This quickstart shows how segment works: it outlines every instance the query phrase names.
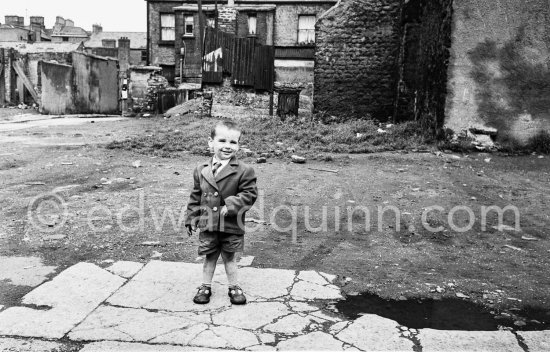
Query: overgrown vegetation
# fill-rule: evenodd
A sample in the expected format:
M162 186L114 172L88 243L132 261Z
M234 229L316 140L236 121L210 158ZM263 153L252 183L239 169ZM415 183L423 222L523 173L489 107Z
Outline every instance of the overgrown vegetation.
M397 125L380 124L372 119L348 121L344 123L328 123L300 118L288 118L282 123L279 118L272 116L260 116L253 118L242 118L240 122L243 130L242 144L243 154L248 149L251 155L266 153L283 156L292 153L308 156L318 156L323 153L369 153L382 151L424 149L434 141L417 122L410 122ZM110 143L107 148L119 148L137 151L146 154L169 157L187 153L202 155L208 155L207 139L211 129L219 120L188 115L177 119L163 120L159 119L155 129L146 131L142 136Z

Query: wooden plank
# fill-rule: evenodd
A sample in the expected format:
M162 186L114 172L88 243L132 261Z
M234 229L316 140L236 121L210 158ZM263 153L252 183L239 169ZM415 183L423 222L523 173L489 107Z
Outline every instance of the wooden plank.
M22 66L20 61L13 61L13 66L17 74L22 81L24 85L30 93L36 103L39 105L41 104L40 99L32 84L32 83L25 74Z

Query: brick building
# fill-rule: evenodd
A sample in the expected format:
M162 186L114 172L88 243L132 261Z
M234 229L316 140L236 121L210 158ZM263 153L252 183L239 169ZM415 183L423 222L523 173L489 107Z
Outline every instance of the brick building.
M236 0L218 4L218 20L220 29L241 37L255 37L258 43L275 46L275 59L276 81L313 81L314 51L315 36L314 25L316 18L335 4L337 0ZM163 68L164 75L172 82L181 76L183 81L193 81L200 72L200 53L198 47L199 21L196 1L147 0L149 63ZM204 0L203 5L205 24L214 26L214 1Z
M51 41L51 37L47 32L44 25L44 17L38 16L30 16L30 23L27 27L24 22L24 17L11 15L7 15L5 18L5 23L0 25L0 42L30 42Z
M145 65L147 61L147 40L145 32L109 32L103 31L102 27L94 24L92 33L89 39L83 43L87 52L97 55L118 58L118 49L120 46L119 42L121 38L125 38L129 41L130 49L129 65Z
M54 25L51 37L52 42L62 42L79 43L88 40L90 36L89 33L80 27L75 26L74 21L69 19L65 19L61 16L57 16L55 25Z

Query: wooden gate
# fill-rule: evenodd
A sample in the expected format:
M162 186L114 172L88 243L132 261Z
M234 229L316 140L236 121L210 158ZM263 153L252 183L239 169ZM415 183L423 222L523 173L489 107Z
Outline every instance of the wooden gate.
M205 53L203 56L203 82L210 83L221 83L223 80L223 74L227 74L231 76L231 81L234 85L251 86L259 90L266 90L270 91L273 89L274 73L274 47L263 45L257 43L255 38L237 38L233 35L208 27L205 36Z

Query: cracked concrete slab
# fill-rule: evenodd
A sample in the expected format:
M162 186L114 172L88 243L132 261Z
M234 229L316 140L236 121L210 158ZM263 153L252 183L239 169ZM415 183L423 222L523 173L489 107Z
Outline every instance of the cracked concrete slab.
M312 322L310 319L301 316L297 314L292 314L287 316L283 317L275 322L264 327L264 330L276 333L291 335L298 334L304 331Z
M106 269L110 272L114 274L128 279L132 277L138 273L142 269L144 265L143 263L127 261L118 261Z
M423 352L438 351L472 351L470 352L481 351L518 352L523 351L513 333L506 331L450 331L427 329L420 329L417 336L423 348Z
M227 310L213 315L212 318L214 325L223 325L232 326L245 329L257 329L272 322L278 318L291 313L288 309L285 304L278 302L263 302L259 303L252 303L242 306L234 306L231 310Z
M209 325L201 323L196 325L192 325L187 328L169 332L165 334L157 336L157 337L149 341L150 343L166 344L189 345L191 341L204 331L208 329Z
M340 290L337 286L333 285L322 286L305 281L298 281L293 287L291 291L291 295L293 299L302 301L307 300L319 299L320 300L328 300L343 299L343 297Z
M517 334L522 337L524 341L527 345L529 349L529 352L543 352L550 351L550 331L518 331Z
M0 256L0 281L8 279L11 284L19 286L29 286L34 287L47 280L47 276L54 273L57 267L53 266L45 266L43 263L41 258L35 257L12 257Z
M303 350L312 351L310 350L316 351L325 350L332 351L343 350L343 343L334 338L332 335L322 332L313 332L308 334L286 340L281 342L276 346L278 351L305 351Z
M412 341L399 336L398 322L371 314L367 314L360 317L339 332L336 336L336 338L360 349L365 350L387 350L412 351L414 345Z
M222 351L226 352L231 351L226 349L222 350L207 348L203 348L187 346L158 345L154 345L139 343L133 343L113 341L104 341L100 342L96 342L88 344L79 352L181 352Z
M51 307L46 310L33 309L25 307L13 307L0 312L0 335L11 336L54 338L61 338L80 322L102 302L123 284L125 280L89 263L79 263L69 268L50 281L40 286L25 296L22 301L25 304Z
M300 280L306 281L312 283L323 286L326 285L331 284L331 282L327 281L325 278L315 271L301 271L297 277Z
M64 344L50 341L27 339L0 338L0 351L9 352L7 351L20 352L44 352L61 351Z
M303 302L289 302L289 304L292 310L296 312L310 312L319 310L319 308Z

